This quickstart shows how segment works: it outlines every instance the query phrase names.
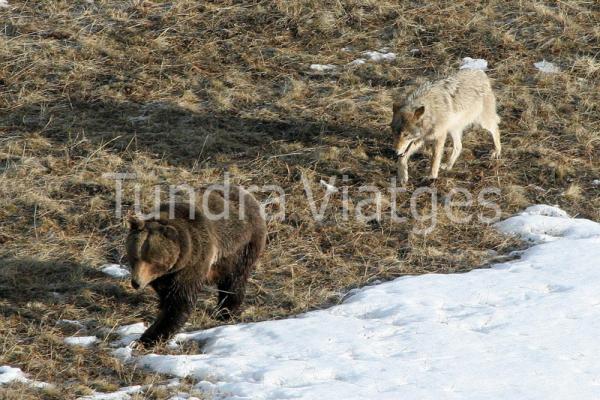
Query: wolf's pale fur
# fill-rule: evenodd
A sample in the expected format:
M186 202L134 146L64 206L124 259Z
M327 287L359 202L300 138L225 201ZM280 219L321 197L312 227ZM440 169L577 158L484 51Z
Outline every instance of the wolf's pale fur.
M408 159L425 144L433 144L433 157L430 178L437 179L445 143L448 133L453 139L453 149L447 164L441 167L448 170L452 168L462 149L462 134L464 129L473 124L477 124L492 133L495 149L491 158L500 158L501 146L498 126L500 119L496 112L496 101L489 79L482 70L463 70L445 79L422 85L418 88L401 103L394 103L391 127L394 135L394 148L398 156L398 172L400 183L405 184L408 180Z

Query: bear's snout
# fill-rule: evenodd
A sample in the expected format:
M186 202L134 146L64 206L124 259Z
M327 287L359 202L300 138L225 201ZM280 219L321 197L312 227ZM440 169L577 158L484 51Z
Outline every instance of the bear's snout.
M161 274L154 271L155 267L151 263L144 261L137 261L132 267L131 280L131 284L134 289L138 290L142 290L151 282Z

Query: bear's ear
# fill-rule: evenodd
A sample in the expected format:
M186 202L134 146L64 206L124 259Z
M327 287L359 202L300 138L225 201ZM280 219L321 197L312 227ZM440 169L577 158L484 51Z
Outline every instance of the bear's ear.
M160 228L160 232L167 238L171 240L176 241L178 238L178 232L173 226L167 225L161 225Z
M415 110L413 115L415 120L419 120L423 115L425 110L425 108L423 105Z
M138 231L143 229L146 222L142 219L133 214L129 215L128 220L129 226L131 230L138 230Z

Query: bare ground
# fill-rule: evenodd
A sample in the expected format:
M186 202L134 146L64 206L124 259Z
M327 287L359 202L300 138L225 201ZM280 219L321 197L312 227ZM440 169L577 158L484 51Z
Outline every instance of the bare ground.
M183 184L198 185L221 180L227 171L233 182L248 185L278 184L286 190L286 219L270 221L268 248L252 277L241 321L274 319L337 303L347 289L408 274L461 272L490 263L494 250L503 255L521 244L502 236L476 217L491 211L478 202L462 211L473 217L469 223L453 224L438 205L437 224L428 236L413 232L428 223L408 222L343 220L339 196L333 197L322 222L312 219L301 177L306 176L319 200L325 193L318 181L346 175L352 198L351 211L370 194L357 192L361 184L386 187L395 172L389 129L392 99L403 95L415 78L435 78L456 70L462 57L487 58L498 98L504 156L500 161L488 160L492 145L490 136L475 128L466 135L463 154L452 172L442 174L435 186L441 202L453 187L464 187L476 196L484 187L499 187L498 202L504 217L534 203L558 204L573 215L600 220L600 147L600 7L595 1L496 1L400 2L383 0L221 1L9 1L9 8L0 8L0 363L22 368L31 378L52 383L54 388L40 390L21 385L2 386L2 398L69 398L128 385L163 382L167 379L121 363L109 354L115 326L154 319L155 295L133 291L126 281L117 281L100 273L98 265L121 260L126 226L115 214L115 183L104 173L135 172L147 205L155 185ZM63 337L80 333L56 323L60 319L80 320L103 343L89 350L65 346ZM187 329L199 329L219 325L209 314L215 292L208 289ZM408 215L410 193L427 173L427 156L412 162L412 187L398 198L401 213ZM392 62L347 66L363 52L387 47L398 55ZM559 65L561 73L541 74L532 65L544 58ZM144 398L166 399L172 389L149 389ZM134 202L133 183L125 183L125 209ZM337 65L335 71L315 72L308 67L313 63ZM417 209L427 213L432 204L422 198ZM385 196L384 211L389 212L389 198ZM191 346L176 351L198 351ZM179 391L194 383L185 381Z

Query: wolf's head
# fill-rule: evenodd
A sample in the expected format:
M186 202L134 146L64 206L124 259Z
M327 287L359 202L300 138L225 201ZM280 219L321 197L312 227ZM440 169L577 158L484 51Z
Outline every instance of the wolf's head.
M400 157L404 156L408 151L413 143L422 138L422 118L425 111L425 107L421 106L413 110L408 109L399 103L394 103L393 108L393 118L391 124L391 129L394 136L394 149L397 155Z
M146 221L133 217L129 219L130 231L126 240L126 250L127 256L132 272L132 286L136 289L142 289L154 280L172 271L180 255L180 243L178 231L172 226L166 224L162 221Z

